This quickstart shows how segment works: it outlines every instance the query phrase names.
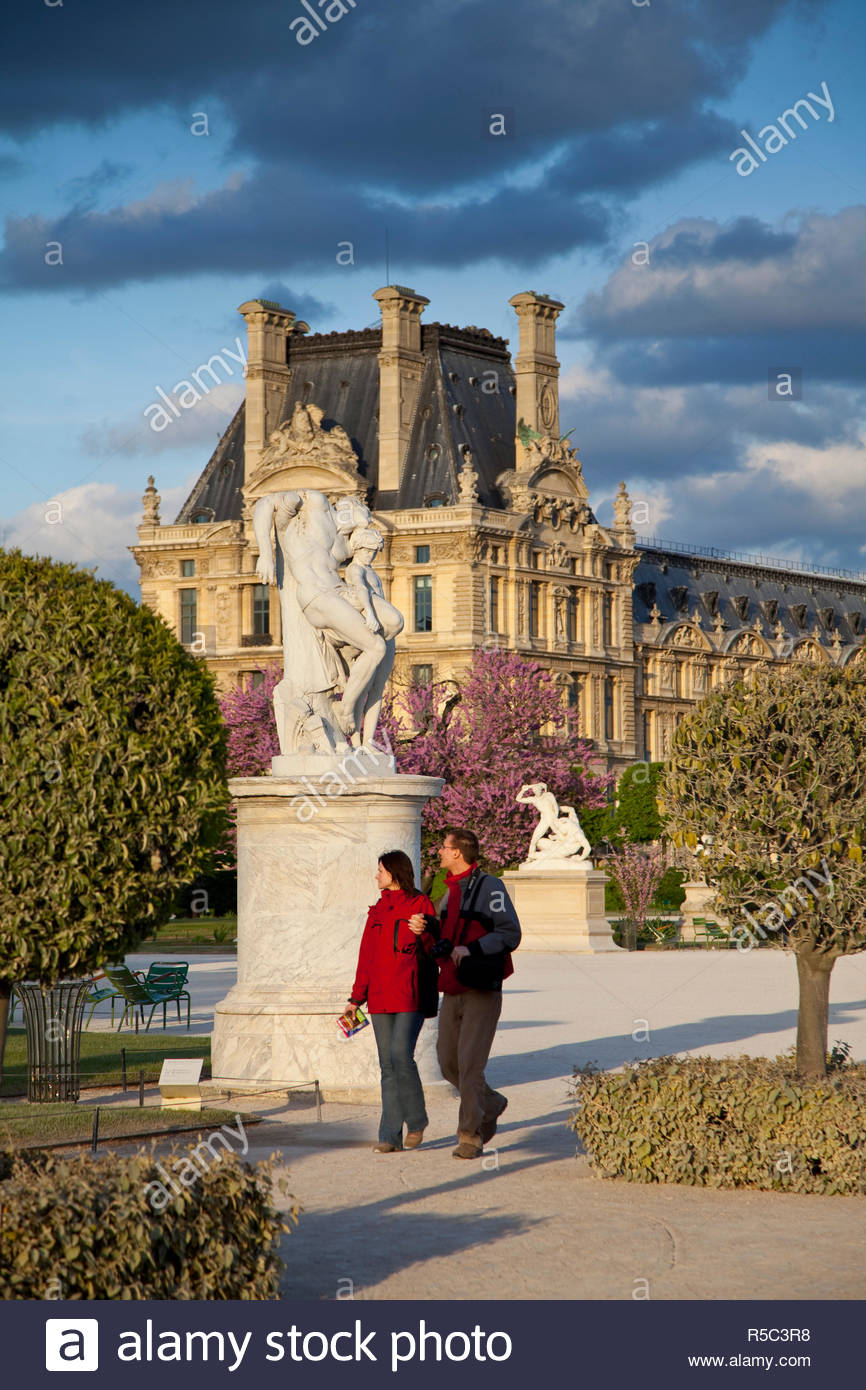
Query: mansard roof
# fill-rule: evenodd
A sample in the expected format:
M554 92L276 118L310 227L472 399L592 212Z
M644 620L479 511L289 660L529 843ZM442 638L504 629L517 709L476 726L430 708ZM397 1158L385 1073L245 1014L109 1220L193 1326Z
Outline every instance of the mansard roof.
M699 548L666 549L664 541L658 545L638 542L640 560L634 575L634 622L648 624L655 604L664 623L690 619L698 611L704 631L712 632L715 615L721 615L727 631L753 627L758 620L766 637L773 637L777 623L781 623L782 635L796 642L814 634L826 645L838 630L842 646L861 643L866 632L866 575L796 567L792 562L724 558L723 553L702 555Z
M244 471L244 404L241 403L226 431L222 435L214 452L177 516L175 524L189 524L201 515L212 521L240 520L242 515Z
M494 480L514 463L516 412L514 380L507 340L495 337L486 330L434 323L422 325L423 373L399 490L378 491L378 437L380 328L293 337L289 345L289 380L284 390L271 394L266 434L291 418L296 402L314 403L324 411L323 428L338 424L345 429L358 456L360 473L368 480L371 504L377 511L421 507L435 500L455 504L464 447L471 448L481 504L494 508L505 505ZM244 408L242 404L177 518L178 523L192 521L197 514L212 513L211 520L240 519L244 473Z

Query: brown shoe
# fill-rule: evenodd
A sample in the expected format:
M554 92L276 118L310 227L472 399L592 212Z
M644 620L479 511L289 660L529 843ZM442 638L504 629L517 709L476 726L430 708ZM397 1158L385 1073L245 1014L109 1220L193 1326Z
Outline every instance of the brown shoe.
M465 1160L480 1158L482 1154L482 1147L462 1140L452 1152L452 1156L457 1159L467 1159Z
M404 1149L414 1149L420 1146L423 1141L424 1130L407 1132L404 1141Z
M482 1122L479 1132L482 1144L488 1143L494 1136L497 1130L498 1119L501 1117L508 1105L508 1101L506 1098L497 1116L493 1120Z
M373 1147L372 1152L376 1154L386 1154L400 1151L396 1146L385 1143L380 1143Z

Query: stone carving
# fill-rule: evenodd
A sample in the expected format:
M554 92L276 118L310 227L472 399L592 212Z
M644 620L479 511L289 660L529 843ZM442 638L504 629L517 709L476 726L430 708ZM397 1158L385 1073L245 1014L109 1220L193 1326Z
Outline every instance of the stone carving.
M632 505L624 481L620 481L618 491L613 503L614 519L614 529L618 531L631 531L631 521Z
M463 448L463 466L458 477L459 497L459 502L465 504L473 504L478 502L478 475L473 465L471 451L468 446Z
M216 606L216 616L217 638L221 643L228 642L230 635L231 619L233 603L233 595L225 589L217 593Z
M698 650L702 649L703 645L700 635L691 628L687 626L681 626L675 632L671 640L672 645L677 647Z
M384 598L371 562L382 534L374 530L369 509L355 498L341 498L335 507L322 492L308 489L266 495L257 502L252 519L259 550L257 573L261 583L277 582L280 594L285 674L273 693L281 754L345 752L350 741L356 746L371 744L376 730L384 687L393 665L396 637L403 627L403 616ZM351 586L340 577L340 567L351 561ZM272 531L275 527L279 554L275 564L272 544ZM363 586L365 598L358 609L358 592Z
M565 545L560 541L556 541L551 548L549 554L551 568L563 570L570 568L571 554Z
M147 482L147 486L142 498L143 510L142 525L155 527L161 524L159 510L161 499L155 488L154 475L149 475Z
M543 782L523 785L515 799L520 804L534 805L539 814L539 820L532 834L527 855L527 862L540 859L551 860L574 858L579 861L587 860L592 849L581 827L575 809L570 806L559 806L556 797Z
M729 652L740 655L761 656L765 655L764 643L750 631L738 635L729 648Z
M319 463L343 464L354 470L357 464L357 457L347 434L341 426L335 425L325 431L322 426L324 411L313 403L305 404L299 401L295 405L291 420L283 422L269 437L268 445L261 457L260 468L264 470L302 460L314 460Z

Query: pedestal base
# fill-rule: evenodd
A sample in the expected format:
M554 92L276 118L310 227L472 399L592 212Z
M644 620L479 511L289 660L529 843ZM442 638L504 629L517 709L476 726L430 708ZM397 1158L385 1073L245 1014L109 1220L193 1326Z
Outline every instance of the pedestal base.
M587 954L619 952L621 948L615 945L604 910L605 872L578 864L571 868L547 868L532 864L504 873L503 880L515 906L522 929L521 951L551 951Z
M379 856L388 850L401 849L412 859L418 878L421 816L426 801L442 789L440 779L386 774L329 782L308 776L239 778L229 784L237 805L238 897L238 982L215 1009L211 1072L216 1082L284 1085L318 1080L326 1098L371 1101L379 1098L379 1073L372 1025L348 1040L337 1028L354 980L361 937L369 906L380 896L374 877ZM416 1052L424 1084L442 1084L435 1057L436 1023L426 1022Z
M344 1037L336 1022L346 1005L345 993L310 997L296 991L264 988L245 989L237 985L216 1008L211 1067L215 1080L277 1086L318 1080L324 1100L377 1104L380 1098L380 1074L372 1024L350 1038ZM414 1052L425 1090L445 1086L436 1057L437 1022L426 1019Z

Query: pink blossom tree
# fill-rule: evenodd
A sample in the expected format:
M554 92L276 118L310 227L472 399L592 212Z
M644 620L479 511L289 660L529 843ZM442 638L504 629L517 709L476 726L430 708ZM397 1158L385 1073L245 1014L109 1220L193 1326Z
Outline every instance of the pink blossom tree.
M640 930L645 924L651 903L666 869L666 852L659 844L644 849L623 839L618 848L612 851L605 863L605 868L618 887L624 903L627 917Z
M282 675L280 666L274 665L262 669L263 679L258 685L238 686L220 699L220 708L228 733L227 769L230 776L251 776L264 775L269 770L271 758L279 753L278 737L273 712L273 692Z
M279 753L279 745L273 709L273 690L283 674L279 665L262 668L263 680L256 685L238 686L222 697L219 703L222 716L228 732L227 771L229 776L259 776L269 772L271 758ZM236 812L233 804L228 811L226 834L219 855L220 867L231 870L236 864Z
M481 838L486 864L499 871L524 859L535 820L533 808L516 804L515 797L521 786L532 781L544 781L560 801L582 809L604 805L612 778L600 770L590 771L591 744L576 737L551 674L532 660L498 649L476 649L469 670L459 683L437 683L393 692L383 705L381 728L392 744L399 771L445 778L442 796L426 805L423 821L425 860L434 865L432 851L444 825L459 824L474 828Z

